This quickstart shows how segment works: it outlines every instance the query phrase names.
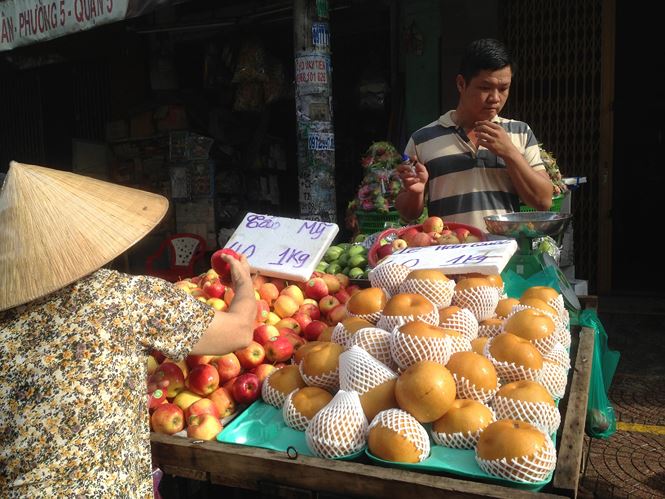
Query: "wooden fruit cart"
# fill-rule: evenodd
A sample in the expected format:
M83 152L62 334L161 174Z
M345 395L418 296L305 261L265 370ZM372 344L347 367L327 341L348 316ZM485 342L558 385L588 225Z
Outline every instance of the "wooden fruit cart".
M446 475L423 473L382 467L366 462L354 462L299 456L292 459L284 452L216 442L203 442L155 433L151 435L153 465L162 469L165 474L253 491L267 496L308 498L323 497L401 498L418 499L449 497L459 498L482 497L520 498L525 497L575 497L583 461L585 421L594 344L594 330L582 327L572 333L571 360L567 390L559 405L562 417L562 423L557 436L557 464L552 481L539 493ZM585 304L592 307L596 304L590 298Z

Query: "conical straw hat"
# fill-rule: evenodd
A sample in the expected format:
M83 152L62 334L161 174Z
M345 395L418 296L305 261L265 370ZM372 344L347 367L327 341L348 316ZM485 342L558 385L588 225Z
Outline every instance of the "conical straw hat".
M137 242L155 227L167 212L168 200L162 196L98 180L72 173L36 166L12 162L0 194L0 311L28 302L57 290L96 270L115 258Z

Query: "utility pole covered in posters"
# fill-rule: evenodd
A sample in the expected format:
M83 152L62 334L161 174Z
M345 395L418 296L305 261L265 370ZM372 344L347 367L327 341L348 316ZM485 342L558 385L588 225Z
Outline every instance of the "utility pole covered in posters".
M297 150L300 214L301 218L329 222L336 222L337 215L335 186L335 146L332 109L332 72L330 52L330 40L328 0L294 0L295 101L297 124Z

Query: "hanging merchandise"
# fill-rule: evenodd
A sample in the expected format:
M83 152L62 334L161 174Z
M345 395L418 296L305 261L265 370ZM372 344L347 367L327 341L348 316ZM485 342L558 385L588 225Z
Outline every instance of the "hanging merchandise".
M394 202L403 185L395 168L402 162L402 156L391 143L384 141L372 143L361 159L364 175L355 197L348 205L346 221L347 227L353 231L367 233L380 231L386 227L385 223L399 223L399 216L394 208ZM376 219L377 215L380 219L380 227L370 223L363 223L370 218Z

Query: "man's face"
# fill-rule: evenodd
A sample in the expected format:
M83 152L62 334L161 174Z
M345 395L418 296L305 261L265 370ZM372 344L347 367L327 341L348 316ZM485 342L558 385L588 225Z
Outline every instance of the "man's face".
M491 120L500 113L508 98L512 75L512 69L508 66L498 70L484 70L467 82L459 74L457 78L457 83L460 94L460 103L464 110L477 121L484 120Z

